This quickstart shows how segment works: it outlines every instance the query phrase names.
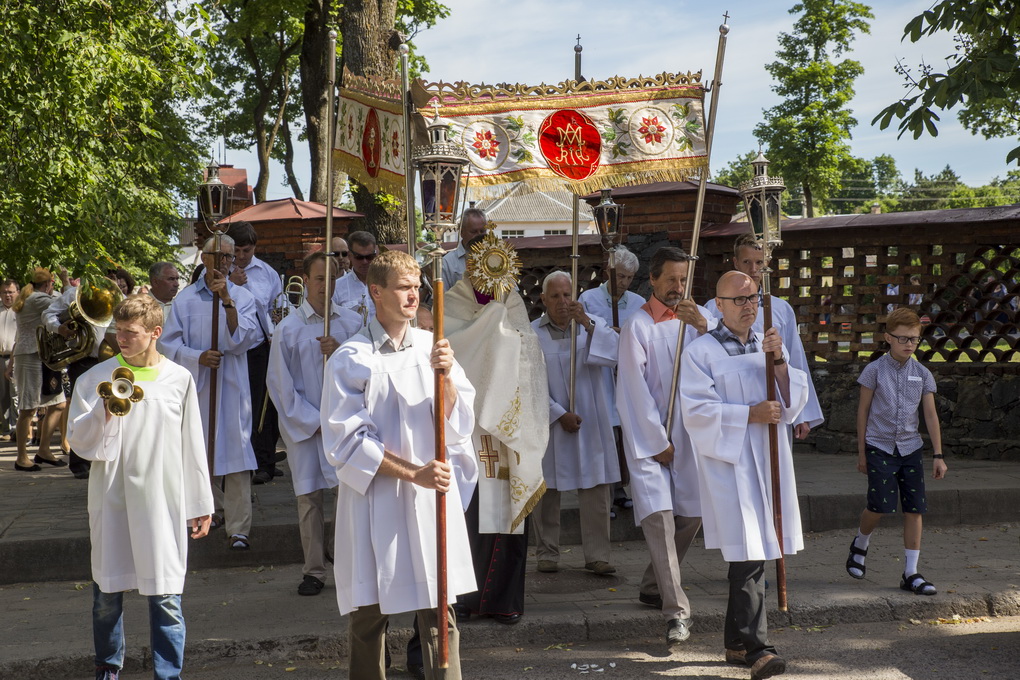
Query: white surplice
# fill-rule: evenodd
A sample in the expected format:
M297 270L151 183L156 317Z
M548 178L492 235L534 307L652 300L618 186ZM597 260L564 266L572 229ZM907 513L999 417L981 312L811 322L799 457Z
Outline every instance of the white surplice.
M747 422L749 407L766 399L765 362L768 355L760 351L731 357L715 337L705 334L684 351L680 392L684 423L698 460L701 488L702 516L706 548L720 549L727 562L777 559L780 552L772 517L772 495L767 424ZM804 548L792 455L788 437L778 436L784 543L783 553L792 554ZM781 423L788 425L795 422L807 401L809 380L803 371L790 366L790 404L784 404L777 387L776 396L783 406ZM758 333L759 348L763 337Z
M375 307L366 283L362 282L354 271L352 269L337 279L332 300L332 304L346 308L358 314L363 319L363 325L367 325L371 319L375 318Z
M340 483L337 494L334 570L340 614L377 603L384 615L437 607L436 534L436 491L377 473L386 451L419 466L435 459L434 423L434 390L434 373L430 364L433 334L408 327L401 351L393 351L387 338L383 352L376 348L383 332L376 319L346 343L329 358L322 400L321 424L326 455L336 467ZM474 390L458 363L451 372L459 396L445 426L448 461L455 470L446 500L449 604L456 601L456 596L476 589L463 511L478 479L472 443Z
M270 352L267 376L267 385L273 402L279 414L280 431L288 453L288 462L296 497L322 489L335 487L338 483L335 469L324 453L320 431L320 408L323 380L324 362L317 337L323 336L323 317L315 313L310 304L306 301L282 320L275 330ZM330 335L342 343L360 330L363 321L359 315L344 308L331 306Z
M697 517L701 513L697 476L697 465L679 413L679 388L676 395L671 439L666 432L667 411L680 321L676 319L655 323L649 313L643 310L631 317L621 330L616 399L628 466L636 526L651 513L666 511L686 517ZM652 458L667 448L672 440L675 450L671 466L664 466ZM685 350L698 335L695 327L688 325L686 329ZM708 321L709 330L716 324L707 310L698 309Z
M607 281L599 286L583 292L578 298L589 316L597 316L604 320L606 324L612 326L612 304ZM619 328L636 313L640 311L646 300L639 295L630 291L625 291L618 302L618 312ZM604 388L608 391L611 408L610 414L612 426L620 426L619 416L615 405L616 397L616 379L615 370L607 368L602 370Z
M777 296L771 296L773 324L779 331L783 345L788 352L791 366L805 372L808 379L809 394L807 403L794 425L806 422L812 429L823 423L824 419L811 376L810 367L799 332L798 322L793 307L785 300ZM764 333L764 325L763 308L760 302L757 316L751 330L757 333ZM715 299L711 298L705 306L715 318L722 318L715 303Z
M620 336L598 317L592 317L596 327L590 335L584 327L578 326L577 341L575 387L575 413L582 418L580 431L568 434L556 420L569 411L570 336L554 340L554 328L546 315L532 323L544 353L549 386L549 442L542 464L546 487L562 491L593 488L598 485L619 482L621 477L610 416L613 406L603 384L603 369L612 370L616 363Z
M112 593L136 589L143 595L181 594L185 580L189 535L187 520L214 512L196 387L189 371L164 358L158 366L158 375L151 382L139 371L136 384L144 390L144 398L133 405L128 415L106 419L105 410L96 390L98 383L108 380L121 364L116 356L93 367L77 380L69 412L68 441L79 456L92 461L89 480L88 508L90 524L92 576L102 592Z
M218 350L223 353L218 370L215 453L213 474L219 476L258 468L250 439L252 408L247 366L247 351L264 341L256 316L257 306L253 296L241 287L228 282L229 295L236 306L238 323L234 334L229 333L226 318L228 311L219 306ZM199 356L211 347L212 311L212 296L202 276L198 281L182 290L174 300L162 335L157 344L160 352L190 371L197 385L204 432L209 432L210 368L199 365Z

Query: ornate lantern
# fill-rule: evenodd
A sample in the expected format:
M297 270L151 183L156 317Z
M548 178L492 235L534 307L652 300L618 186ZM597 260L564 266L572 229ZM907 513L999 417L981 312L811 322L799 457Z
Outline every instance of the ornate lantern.
M615 203L612 198L612 188L602 188L600 203L592 209L593 216L600 234L602 235L604 244L608 241L615 247L618 243L619 238L624 206Z
M752 163L754 174L751 180L741 183L740 192L752 233L763 251L767 267L773 249L782 245L781 234L781 208L782 194L786 187L782 177L768 175L768 160L760 150L757 157Z
M449 141L450 124L439 117L437 105L435 116L428 125L429 145L415 147L413 161L415 168L419 170L424 226L435 234L437 244L446 232L456 228L455 218L461 197L461 175L469 160L465 150Z
M222 182L219 177L220 165L212 159L207 168L207 180L200 185L199 203L201 216L210 224L214 223L226 216L229 212L229 205L233 188Z

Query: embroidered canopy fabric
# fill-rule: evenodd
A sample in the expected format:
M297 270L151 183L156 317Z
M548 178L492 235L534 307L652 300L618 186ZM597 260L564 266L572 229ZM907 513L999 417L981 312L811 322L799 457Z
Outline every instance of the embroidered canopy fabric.
M438 105L438 113L452 124L450 138L466 150L472 164L465 178L474 192L481 188L483 194L499 193L484 189L522 180L531 190L567 189L581 196L606 186L616 187L658 181L684 181L707 166L703 107L704 91L699 74L661 74L657 77L586 82L567 81L557 86L500 85L496 86L416 82L413 87L414 101L423 113Z
M336 137L334 145L334 165L336 170L344 172L372 192L383 191L403 197L405 189L404 147L402 137L403 106L399 84L394 80L356 76L345 69L340 94Z

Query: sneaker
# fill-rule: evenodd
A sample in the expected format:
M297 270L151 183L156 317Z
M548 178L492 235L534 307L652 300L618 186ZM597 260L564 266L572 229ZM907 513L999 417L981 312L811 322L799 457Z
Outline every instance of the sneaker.
M309 575L305 575L302 582L298 587L297 591L300 596L314 596L319 594L325 586L324 582L313 576Z
M786 661L777 655L767 653L756 660L751 667L751 680L761 680L785 673L786 668Z
M543 573L554 573L558 572L558 564L556 561L548 560L538 560L537 571Z
M727 648L725 651L725 660L727 664L741 666L747 666L746 655L746 650L740 649L741 650Z
M119 676L119 669L115 667L103 665L103 666L96 666L95 679L98 680L118 680Z
M690 637L690 631L691 619L677 617L669 621L667 627L666 641L668 646L672 646L685 641Z
M594 562L585 563L585 569L593 572L594 574L602 576L610 575L616 573L616 568L607 562L603 561L598 561Z

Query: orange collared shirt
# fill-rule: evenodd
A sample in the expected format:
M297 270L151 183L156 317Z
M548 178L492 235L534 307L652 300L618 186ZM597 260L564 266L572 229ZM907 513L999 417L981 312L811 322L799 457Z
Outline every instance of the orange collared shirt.
M652 318L654 323L658 323L673 320L677 318L677 316L673 309L668 307L653 295L651 295L646 303L642 307Z

